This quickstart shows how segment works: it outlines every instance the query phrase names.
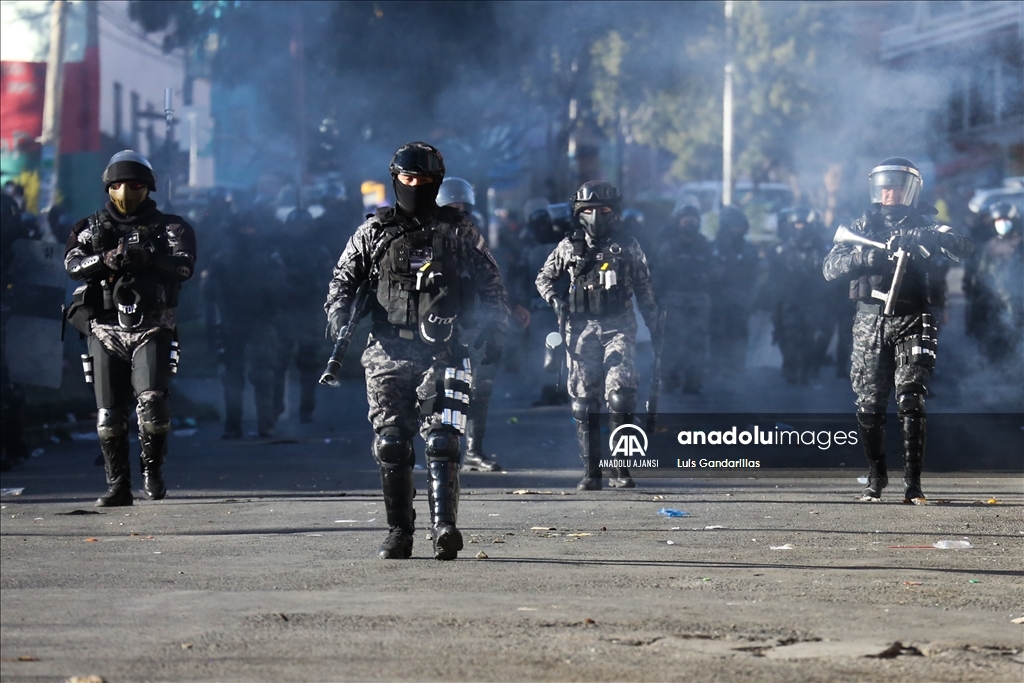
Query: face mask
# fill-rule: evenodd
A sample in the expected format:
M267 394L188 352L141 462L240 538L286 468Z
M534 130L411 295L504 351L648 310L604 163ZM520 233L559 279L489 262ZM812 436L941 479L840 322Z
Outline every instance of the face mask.
M599 210L592 213L580 212L579 216L579 220L585 231L589 235L593 238L598 239L610 234L614 228L618 220L618 216L615 212L603 213Z
M999 219L994 222L995 230L999 236L1006 236L1012 231L1013 225L1012 220L1006 219Z
M903 205L882 205L880 209L882 214L894 222L898 222L909 215L910 207Z
M143 202L148 196L148 188L144 185L139 189L135 190L130 188L128 182L114 183L108 190L108 193L114 206L124 215L129 215L135 211Z
M396 178L393 182L393 186L399 208L406 213L415 216L428 215L437 209L436 198L441 185L436 182L413 186L403 184Z

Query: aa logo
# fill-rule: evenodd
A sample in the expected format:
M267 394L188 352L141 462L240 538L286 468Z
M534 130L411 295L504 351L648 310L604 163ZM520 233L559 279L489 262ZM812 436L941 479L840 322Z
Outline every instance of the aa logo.
M629 458L645 458L648 445L648 438L644 430L637 425L625 424L617 427L611 434L609 438L609 446L612 458L618 457Z

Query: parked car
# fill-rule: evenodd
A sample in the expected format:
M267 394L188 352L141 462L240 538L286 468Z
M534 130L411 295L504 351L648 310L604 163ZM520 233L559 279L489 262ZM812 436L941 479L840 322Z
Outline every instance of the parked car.
M1000 202L1008 202L1015 205L1021 213L1024 213L1024 177L1017 176L1005 179L1003 186L999 188L977 189L968 204L968 208L975 213L984 213L994 204Z

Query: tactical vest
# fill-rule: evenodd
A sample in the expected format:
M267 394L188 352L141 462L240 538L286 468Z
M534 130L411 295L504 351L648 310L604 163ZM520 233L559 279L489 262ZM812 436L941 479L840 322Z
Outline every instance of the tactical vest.
M105 211L99 211L88 219L91 232L93 253L100 254L117 247L123 238L126 249L149 249L155 254L169 254L164 225L156 223L133 226L127 231L116 226ZM136 291L137 308L132 314L150 314L165 308L177 308L180 283L142 272L129 276L115 276L101 284L104 290L104 311L114 309L110 304L113 292L122 284ZM130 282L121 282L130 278Z
M912 258L898 293L897 315L904 315L919 312L932 303L930 275L926 269L922 269L919 261ZM872 293L882 290L888 291L892 278L891 274L883 275L869 274L850 280L848 293L851 300L878 304L879 300ZM885 224L881 215L876 212L865 214L865 230L874 240L885 241L889 229ZM929 222L918 216L917 220L908 222L905 228L924 227Z
M602 246L600 251L591 250L587 245L583 231L577 230L570 239L574 251L570 266L569 309L572 314L596 316L613 316L624 312L632 294L626 275L626 261L621 244L614 240Z
M436 223L413 229L397 224L393 209L384 209L377 212L386 236L382 244L384 250L379 259L379 272L376 291L377 301L386 314L386 322L400 329L417 330L421 339L428 344L442 344L451 340L458 317L462 311L462 288L459 265L456 259L450 213L443 210L439 211Z

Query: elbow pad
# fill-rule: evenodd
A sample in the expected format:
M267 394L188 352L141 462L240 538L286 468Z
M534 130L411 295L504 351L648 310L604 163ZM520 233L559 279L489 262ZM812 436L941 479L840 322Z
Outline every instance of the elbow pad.
M76 259L71 262L67 270L71 278L78 281L86 280L94 276L102 271L104 267L103 261L100 255L95 254Z
M154 267L160 273L177 281L185 281L192 277L194 268L194 259L188 254L180 252L171 256L162 256L155 258Z

